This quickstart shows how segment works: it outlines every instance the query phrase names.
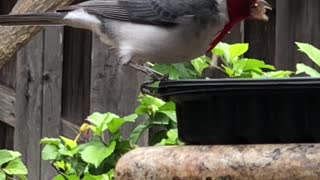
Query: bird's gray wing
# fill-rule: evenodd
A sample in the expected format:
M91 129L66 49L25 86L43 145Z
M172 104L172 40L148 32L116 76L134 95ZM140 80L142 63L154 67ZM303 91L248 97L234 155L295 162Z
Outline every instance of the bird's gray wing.
M69 11L81 8L85 9L89 13L105 18L118 20L125 21L129 21L139 23L151 24L164 25L172 25L177 24L184 21L188 21L195 18L204 18L213 14L217 13L217 2L213 0L92 0L80 4L71 6L65 7L58 11Z

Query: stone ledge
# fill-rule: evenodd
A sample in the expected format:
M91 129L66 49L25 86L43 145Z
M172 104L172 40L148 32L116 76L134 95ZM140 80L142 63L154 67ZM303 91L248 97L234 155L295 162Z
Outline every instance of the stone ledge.
M116 168L116 180L179 180L215 180L262 179L277 179L296 180L294 179L316 180L320 179L320 144L291 144L289 145L260 145L220 146L192 146L170 147L157 147L139 148L123 156L119 161Z

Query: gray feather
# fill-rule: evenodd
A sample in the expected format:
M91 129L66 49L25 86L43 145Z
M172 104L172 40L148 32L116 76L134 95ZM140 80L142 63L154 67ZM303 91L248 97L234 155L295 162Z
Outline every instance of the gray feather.
M216 1L200 0L92 0L80 4L63 8L59 10L60 12L71 11L81 8L85 9L88 12L102 17L116 20L127 21L138 23L148 24L167 25L171 25L178 24L184 22L192 21L195 19L206 19L212 17L218 13Z
M49 25L58 24L62 23L60 22L64 16L64 13L45 13L43 14L30 14L10 15L1 15L0 18L0 25L5 25L9 26L14 25Z

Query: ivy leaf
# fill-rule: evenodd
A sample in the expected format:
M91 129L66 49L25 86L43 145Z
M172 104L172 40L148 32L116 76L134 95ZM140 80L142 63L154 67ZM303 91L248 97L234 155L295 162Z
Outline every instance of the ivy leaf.
M60 137L66 145L68 147L72 150L73 149L77 147L77 142L75 142L75 141L65 137L61 136Z
M304 73L312 77L320 77L320 73L316 70L311 67L301 63L302 64L297 64L296 68L297 68L296 74L299 74Z
M290 71L272 71L274 72L269 72L265 73L262 75L260 76L259 74L258 78L284 78L291 77L289 76L293 73ZM253 78L257 78L255 77L253 76Z
M144 122L144 123L137 126L132 132L129 137L130 141L134 144L137 144L141 136L152 126L152 122L148 121Z
M0 180L5 180L6 179L6 175L0 168Z
M24 175L18 175L20 174L16 175L21 179L19 180L28 180L28 178ZM0 177L0 179L1 179L1 178Z
M235 59L237 57L241 56L246 53L249 49L249 44L245 43L240 43L236 44L232 44L229 48L230 56L231 60Z
M135 114L134 114L127 116L123 118L115 118L111 120L108 124L108 128L111 133L114 133L118 131L124 123L129 122L135 122L135 120L139 117Z
M127 140L119 142L118 142L116 146L116 152L122 154L124 154L128 152L133 149L134 149L133 144L132 146L131 141Z
M175 112L176 108L175 103L171 102L169 102L165 104L159 108L159 112L164 114L169 117L172 121L177 122L176 111Z
M84 180L108 180L110 179L106 176L108 175L104 175L94 176L88 173L86 174L85 175L83 179Z
M171 64L155 64L152 68L156 71L160 73L166 75L164 76L168 76L168 78L172 80L176 80L179 79L180 75L178 70Z
M230 45L222 42L220 42L212 51L212 53L223 59L225 64L229 64L231 61L232 60L230 56L230 50L229 52Z
M0 166L19 157L21 157L21 153L13 151L5 150L0 150Z
M265 64L266 63L260 60L254 59L246 59L248 58L240 60L238 61L240 62L244 62L243 72L244 71L256 70L260 69L275 70L275 67L271 65Z
M111 155L114 151L116 146L116 142L114 141L109 144L109 146L105 146L102 142L98 141L96 141L94 142L88 143L88 144L80 154L81 154L81 157L85 162L93 164L96 168L97 168L104 159Z
M65 178L66 176L67 180L80 180L80 178L78 176L74 175L67 175L64 177L65 176L59 175L56 176L52 179L55 180L65 180Z
M55 160L57 157L59 153L59 150L57 146L50 144L48 144L43 148L42 153L42 159L45 160Z
M2 170L5 172L10 175L16 175L21 174L19 175L24 175L28 174L28 171L26 167L23 163L21 159L19 158L17 159L16 159L8 163L8 165Z
M108 125L114 118L118 118L120 117L112 113L100 114L102 113L93 113L92 115L88 117L88 121L90 122L96 126L96 129L91 128L97 136L101 136L102 135L104 131L108 129Z
M58 146L61 142L61 140L57 138L43 138L42 140L41 138L40 144L48 144Z
M210 67L212 61L209 57L205 56L201 56L201 57L195 59L191 61L191 63L199 75L202 75L203 71L209 67Z
M315 63L319 66L320 66L320 50L315 47L311 45L306 43L302 43L296 42L296 44L299 48L298 50L304 53Z
M162 140L160 144L165 145L179 145L183 144L179 141L178 134L178 130L176 129L172 129L168 131L167 134L167 138Z

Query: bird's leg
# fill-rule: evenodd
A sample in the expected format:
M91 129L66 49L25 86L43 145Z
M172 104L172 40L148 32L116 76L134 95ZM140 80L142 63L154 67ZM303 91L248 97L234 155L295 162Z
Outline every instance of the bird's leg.
M131 61L127 63L129 64L128 65L133 68L150 76L154 79L160 81L165 79L165 76L162 74L154 70L146 65L142 65L144 66L138 64Z

